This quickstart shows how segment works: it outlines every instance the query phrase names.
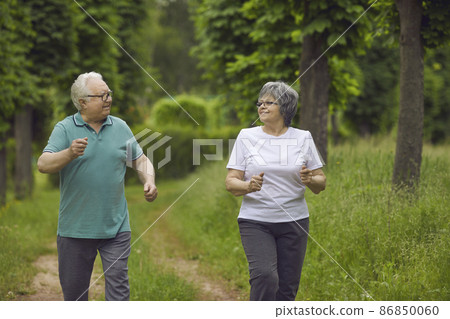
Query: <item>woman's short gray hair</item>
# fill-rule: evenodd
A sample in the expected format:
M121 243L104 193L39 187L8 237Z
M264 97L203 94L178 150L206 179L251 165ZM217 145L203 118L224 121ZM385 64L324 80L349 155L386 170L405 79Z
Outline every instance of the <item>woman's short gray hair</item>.
M84 73L79 75L77 79L74 82L71 88L71 97L72 101L77 109L81 111L81 106L79 102L79 99L83 98L84 99L88 101L89 101L89 97L86 96L90 94L90 93L87 87L87 83L89 79L98 78L98 79L102 79L102 75L98 73L94 72L90 72L88 73Z
M285 83L280 81L275 82L267 82L262 88L259 94L259 99L263 98L264 96L269 95L273 97L276 101L280 107L280 113L284 119L284 123L286 126L290 126L292 119L295 115L297 110L298 98L299 96L297 92Z

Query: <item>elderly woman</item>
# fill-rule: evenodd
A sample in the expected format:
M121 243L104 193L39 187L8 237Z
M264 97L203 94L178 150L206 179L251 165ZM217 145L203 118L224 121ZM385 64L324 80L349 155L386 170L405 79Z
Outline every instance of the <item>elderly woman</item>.
M325 189L326 178L321 168L323 165L309 132L289 127L297 109L298 93L283 82L267 82L261 90L257 104L259 117L264 126L242 129L238 136L229 160L226 187L229 192L236 196L244 195L238 219L242 244L249 264L250 282L251 287L250 300L295 300L299 285L302 266L306 250L309 227L309 214L304 195L307 186L315 195Z

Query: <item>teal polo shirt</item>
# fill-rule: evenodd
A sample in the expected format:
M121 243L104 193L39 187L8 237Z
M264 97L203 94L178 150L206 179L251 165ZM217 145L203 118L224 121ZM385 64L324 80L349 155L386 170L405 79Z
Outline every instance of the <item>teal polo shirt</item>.
M127 160L137 160L143 153L126 122L114 116L108 116L98 133L83 120L80 113L68 117L56 124L43 152L58 152L69 148L73 140L88 137L88 144L83 155L73 160L60 171L60 203L57 234L63 237L100 239L113 238L120 232L130 231L128 210L124 192L124 182Z

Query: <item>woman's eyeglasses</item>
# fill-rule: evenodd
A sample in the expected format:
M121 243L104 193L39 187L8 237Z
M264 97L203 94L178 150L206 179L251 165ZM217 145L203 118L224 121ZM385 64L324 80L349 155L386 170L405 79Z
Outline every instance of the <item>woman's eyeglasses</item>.
M263 102L256 102L256 105L258 108L264 104L268 106L271 106L273 104L278 105L278 103L270 101L265 101Z

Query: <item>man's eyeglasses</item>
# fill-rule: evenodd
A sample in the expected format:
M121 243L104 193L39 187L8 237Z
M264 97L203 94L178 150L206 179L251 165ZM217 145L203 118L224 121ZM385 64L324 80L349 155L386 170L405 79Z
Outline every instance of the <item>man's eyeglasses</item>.
M101 97L102 101L105 102L107 101L109 97L113 98L113 92L114 91L110 90L109 91L101 95L87 95L87 97Z
M278 103L269 101L264 101L266 102L256 102L256 105L258 108L264 104L270 107L273 104L278 105Z

